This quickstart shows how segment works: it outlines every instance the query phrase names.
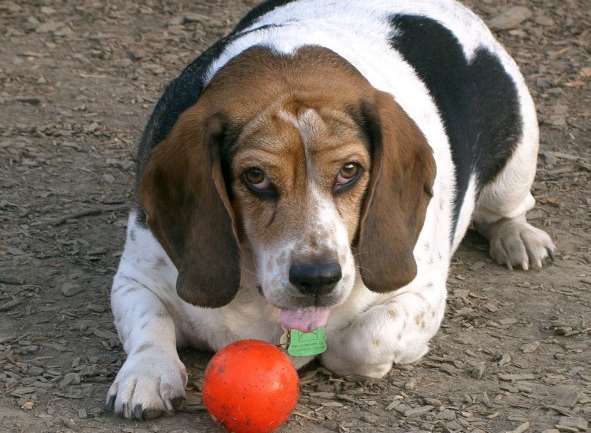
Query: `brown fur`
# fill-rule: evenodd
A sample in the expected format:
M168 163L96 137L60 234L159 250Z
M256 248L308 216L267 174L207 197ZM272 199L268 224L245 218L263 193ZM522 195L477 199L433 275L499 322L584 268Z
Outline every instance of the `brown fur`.
M326 110L315 101L309 101L303 98L288 97L285 101L266 110L252 122L254 126L247 125L244 132L239 138L232 160L232 170L234 177L233 190L235 194L234 207L239 208L245 230L250 241L262 245L268 245L290 237L301 236L303 244L310 248L320 248L322 239L326 238L321 227L314 227L314 222L306 217L312 214L310 195L311 183L322 196L331 197L335 178L342 166L353 159L365 166L366 172L355 187L347 193L334 197L336 206L348 229L350 238L355 236L363 197L370 167L369 153L356 125L351 121L346 124L340 119L344 114ZM281 197L280 203L262 201L253 195L240 181L240 172L254 165L264 170L276 186ZM299 128L288 118L304 120ZM317 250L310 253L322 256L325 252Z
M412 281L416 275L416 264L413 253L414 247L424 222L427 206L432 195L432 187L435 176L435 164L431 150L422 134L416 125L401 108L395 103L390 95L380 92L375 92L373 101L365 110L365 117L369 127L371 140L374 145L373 159L374 163L371 175L370 192L366 197L359 237L358 258L361 275L366 286L372 290L380 292L387 292L404 286Z
M240 282L238 246L235 241L233 222L234 217L227 195L222 175L218 145L223 129L219 116L207 117L207 110L200 113L188 112L183 114L169 137L156 148L145 170L140 187L142 205L146 212L150 227L178 269L177 290L181 298L193 304L215 307L226 305L233 297Z
M311 175L323 193L330 194L335 177L342 165L354 159L366 169L357 186L333 199L351 238L358 240L358 260L364 281L370 289L380 291L393 290L410 281L416 271L412 251L422 224L434 175L434 164L424 138L415 125L389 95L377 91L349 64L327 49L310 47L301 49L292 57L278 56L263 48L252 48L239 55L218 72L195 105L183 113L167 138L154 149L140 183L140 201L148 216L149 225L179 270L178 289L180 297L191 303L213 307L224 305L232 299L239 286L239 243L244 242L270 243L301 233L306 223L307 181ZM240 183L239 174L251 166L262 167L278 186L282 205L257 199ZM223 148L232 143L230 173L223 173ZM304 127L297 128L290 119L303 119Z

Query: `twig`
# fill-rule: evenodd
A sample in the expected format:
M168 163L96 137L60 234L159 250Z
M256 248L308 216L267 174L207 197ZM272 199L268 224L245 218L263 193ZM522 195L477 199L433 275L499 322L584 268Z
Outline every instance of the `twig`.
M13 335L5 337L0 337L0 344L4 344L8 342L10 342L17 339L18 338L16 335Z
M523 433L529 429L530 425L529 421L522 424L515 429L506 433Z
M15 278L4 276L2 277L0 277L0 283L10 285L21 285L25 284L25 282L21 280L19 280Z
M564 334L565 337L569 337L578 335L582 334L591 333L591 328L587 328L585 329L579 330L575 330L568 332Z
M17 306L22 303L22 299L16 298L15 298L0 305L0 312L8 311L9 310Z
M321 422L321 420L317 418L307 415L297 411L294 411L293 414L300 417L313 421L317 422Z
M68 220L81 218L89 216L94 216L115 211L126 210L130 208L130 204L124 204L120 205L116 205L104 207L99 207L85 210L81 211L65 216L51 220L40 221L30 224L34 226L43 225L47 225L58 226L68 221Z

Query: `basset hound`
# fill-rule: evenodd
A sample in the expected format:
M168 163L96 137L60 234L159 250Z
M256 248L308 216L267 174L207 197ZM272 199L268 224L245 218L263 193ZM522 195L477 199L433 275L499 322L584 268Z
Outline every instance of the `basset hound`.
M530 191L535 175L539 136L534 104L516 64L475 13L453 0L267 0L248 13L231 34L215 43L169 84L150 117L138 150L137 205L130 213L125 247L112 287L112 312L127 358L108 392L107 405L126 418L149 418L174 409L174 403L184 396L187 375L176 349L183 344L215 351L236 340L251 338L278 343L284 329L326 329L328 349L319 357L323 365L337 374L383 378L395 363L412 363L424 355L444 316L448 270L451 258L471 223L490 241L490 254L499 264L539 269L556 248L547 233L528 224L525 213L535 205ZM298 368L313 357L293 358Z

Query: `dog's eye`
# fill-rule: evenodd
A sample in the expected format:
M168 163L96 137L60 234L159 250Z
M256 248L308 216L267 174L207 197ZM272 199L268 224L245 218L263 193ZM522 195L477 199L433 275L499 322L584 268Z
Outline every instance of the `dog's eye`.
M254 167L248 169L243 172L242 176L242 180L249 190L258 195L264 195L270 198L276 194L275 189L269 178L264 171L258 168Z
M249 185L258 189L264 189L267 183L269 183L268 179L264 172L260 169L256 168L251 168L246 170L244 174L244 178Z
M334 188L334 192L341 192L352 186L360 177L363 171L363 169L358 163L354 162L349 162L342 166L336 178Z

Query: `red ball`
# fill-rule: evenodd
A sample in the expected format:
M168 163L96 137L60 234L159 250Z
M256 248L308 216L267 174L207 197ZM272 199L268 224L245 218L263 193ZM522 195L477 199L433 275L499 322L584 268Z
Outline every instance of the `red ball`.
M210 361L206 369L202 394L203 402L209 413L229 431L235 433L271 433L286 421L296 405L299 395L299 382L297 372L286 354L270 343L257 340L242 340L229 345L218 352Z

